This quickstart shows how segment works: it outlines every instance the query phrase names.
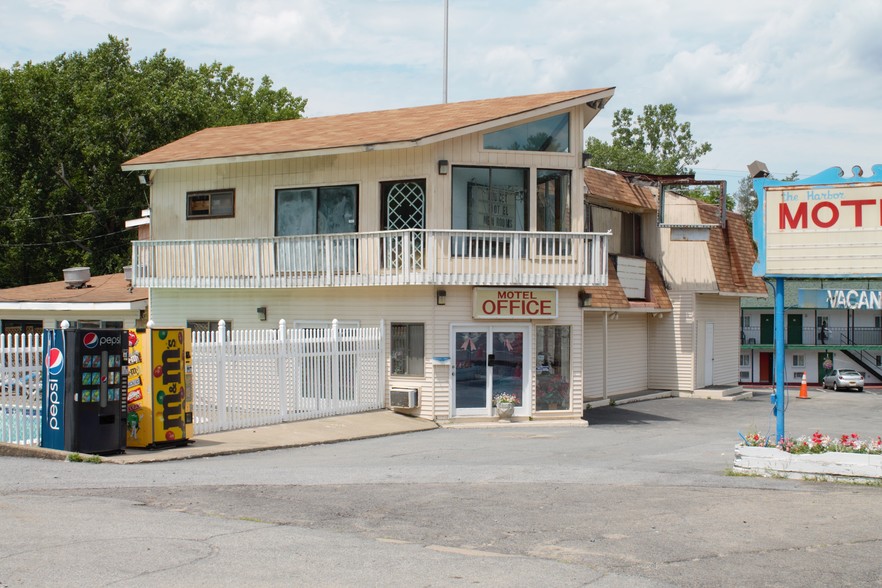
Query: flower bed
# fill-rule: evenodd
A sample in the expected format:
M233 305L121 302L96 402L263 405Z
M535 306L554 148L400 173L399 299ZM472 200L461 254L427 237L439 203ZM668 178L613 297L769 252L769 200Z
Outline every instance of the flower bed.
M855 434L832 438L817 432L810 437L785 438L777 443L754 434L743 438L745 442L735 447L734 472L792 478L859 481L882 481L882 438L878 437L871 441L863 441Z

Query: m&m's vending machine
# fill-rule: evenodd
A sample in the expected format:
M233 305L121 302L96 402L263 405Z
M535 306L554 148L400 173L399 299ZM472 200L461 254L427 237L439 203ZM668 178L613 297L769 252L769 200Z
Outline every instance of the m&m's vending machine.
M42 379L42 447L93 454L124 453L126 446L128 345L127 331L120 329L59 329L44 329Z
M128 366L129 376L127 400L126 443L128 447L153 449L165 446L181 446L191 442L193 436L192 387L192 368L190 348L191 330L186 328L152 328L128 330Z

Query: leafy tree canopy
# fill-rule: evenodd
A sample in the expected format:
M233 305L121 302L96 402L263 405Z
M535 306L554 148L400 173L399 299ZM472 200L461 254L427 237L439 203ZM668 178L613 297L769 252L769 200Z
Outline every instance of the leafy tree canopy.
M634 112L627 107L613 113L612 143L607 143L595 137L589 137L586 142L586 152L591 155L591 165L607 169L652 174L669 175L691 173L690 166L696 163L712 149L710 142L699 143L693 138L690 122L677 122L677 109L673 104L644 105L643 114L634 119Z
M63 54L48 62L17 64L8 69L0 68L0 288L61 279L61 269L73 266L90 266L94 275L117 272L130 261L132 232L124 229L125 220L140 216L140 210L148 205L146 190L133 174L122 173L120 166L126 160L207 127L301 118L307 101L282 88L274 91L272 81L265 76L256 88L254 81L219 63L205 64L193 69L162 51L133 64L128 41L110 37L88 53Z

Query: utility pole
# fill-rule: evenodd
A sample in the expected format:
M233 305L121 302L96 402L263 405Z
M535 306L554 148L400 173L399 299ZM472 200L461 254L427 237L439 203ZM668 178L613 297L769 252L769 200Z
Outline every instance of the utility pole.
M448 56L448 0L444 0L444 32L443 55L443 90L442 103L446 104L448 100L447 99Z

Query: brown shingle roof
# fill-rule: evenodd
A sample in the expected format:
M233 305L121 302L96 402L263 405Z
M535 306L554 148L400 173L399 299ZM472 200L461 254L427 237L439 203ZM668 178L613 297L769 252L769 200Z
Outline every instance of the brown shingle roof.
M739 294L751 294L763 296L768 292L766 286L761 278L752 275L752 266L756 260L756 256L746 222L740 214L727 212L727 225L725 229L718 226L711 229L708 244L708 250L716 278L718 288L720 292ZM702 223L713 224L719 222L719 211L717 207L707 203L697 202Z
M123 273L98 276L92 276L86 287L75 289L69 289L64 281L51 282L5 289L0 290L0 303L42 302L47 303L87 303L91 304L146 301L148 296L147 289L135 288L130 292Z
M221 158L265 155L360 147L392 143L426 141L443 134L557 105L564 107L592 100L604 100L612 96L613 88L601 88L482 100L389 110L205 129L125 162L122 169L148 169L159 164Z
M597 168L589 167L584 170L584 181L588 191L588 198L594 201L605 201L615 205L619 208L629 209L635 211L655 210L657 206L655 199L651 191L647 188L633 184L621 175L615 172Z
M612 257L608 266L608 285L604 287L587 287L582 290L592 295L591 308L600 309L622 310L632 308L667 310L674 308L668 295L660 272L656 264L650 260L646 260L646 278L649 289L649 298L644 302L629 301L618 279Z

